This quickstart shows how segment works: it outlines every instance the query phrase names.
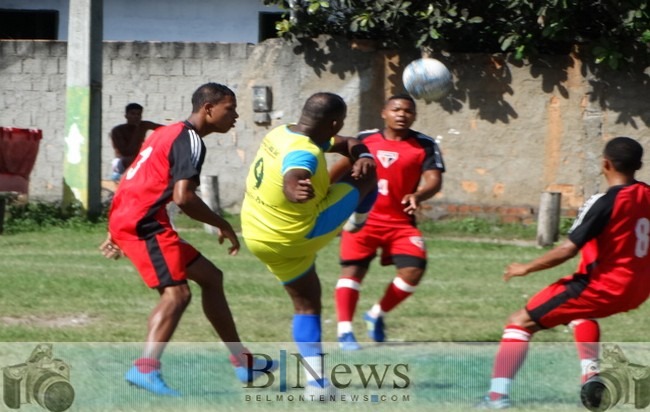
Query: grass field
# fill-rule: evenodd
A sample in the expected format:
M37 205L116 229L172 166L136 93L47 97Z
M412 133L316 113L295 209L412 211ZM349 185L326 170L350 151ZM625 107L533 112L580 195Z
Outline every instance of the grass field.
M231 374L222 344L209 343L219 341L201 313L197 292L164 358L167 379L189 396L176 401L161 401L126 386L120 378L139 349L144 335L148 315L158 296L146 288L127 260L106 261L97 250L106 233L102 227L79 229L50 229L43 231L0 236L1 279L0 298L0 366L21 362L20 355L31 352L30 342L55 342L55 352L61 350L63 359L78 357L72 367L80 384L75 410L190 410L306 409L306 404L245 398L253 390L238 387ZM504 283L500 277L506 263L534 258L544 251L527 242L502 241L512 236L503 233L499 242L493 235L456 238L457 234L428 228L429 269L415 295L386 317L389 344L378 345L367 342L359 315L354 323L364 349L345 362L368 364L403 363L411 365L413 377L411 398L407 401L349 402L342 407L353 410L463 410L480 397L488 383L492 359L506 316L523 305L539 288L575 269L575 260L554 269ZM236 258L228 256L225 248L198 226L180 218L178 231L224 271L226 292L243 340L255 351L274 344L268 352L293 351L290 326L293 311L282 287L244 247ZM577 362L570 332L562 327L535 335L540 351L533 350L513 396L525 410L580 410L577 406ZM317 265L323 288L323 333L325 342L334 342L336 325L333 296L338 271L337 240L320 253ZM650 332L644 326L650 310L649 306L602 321L603 341L624 342L649 342ZM394 275L393 268L374 265L364 282L358 311L369 309ZM113 377L97 388L97 375ZM269 395L269 390L254 390L259 396ZM332 356L342 356L331 343ZM368 393L357 384L357 393ZM202 382L197 390L191 382Z

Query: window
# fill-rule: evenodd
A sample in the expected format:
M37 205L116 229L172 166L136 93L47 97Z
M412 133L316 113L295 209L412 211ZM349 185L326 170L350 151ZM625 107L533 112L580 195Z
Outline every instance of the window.
M267 39L272 38L277 38L277 32L275 26L277 22L281 21L284 13L278 12L260 12L258 22L259 20L259 37L258 41L261 42Z
M33 39L56 40L58 35L59 13L57 10L28 10L6 9L0 9L0 39Z

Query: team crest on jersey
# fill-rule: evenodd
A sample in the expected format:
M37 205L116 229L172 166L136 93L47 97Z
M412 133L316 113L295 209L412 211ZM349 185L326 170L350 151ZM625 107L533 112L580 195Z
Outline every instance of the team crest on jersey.
M423 238L418 236L411 236L409 239L413 244L422 250L426 249L425 248Z
M384 168L388 168L391 165L397 160L399 156L398 152L397 152L378 150L377 155L378 158L380 162Z

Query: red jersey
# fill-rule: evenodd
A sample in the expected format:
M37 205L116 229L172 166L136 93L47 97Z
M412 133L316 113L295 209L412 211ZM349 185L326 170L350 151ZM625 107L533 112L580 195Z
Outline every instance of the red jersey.
M378 197L368 217L367 224L394 226L396 224L415 225L415 217L404 212L404 206L401 202L406 194L414 193L419 185L422 173L427 170L436 170L445 171L442 155L436 142L431 138L419 132L410 130L407 138L399 141L386 139L381 130L372 130L359 133L358 137L368 148L375 157L378 182Z
M195 180L198 184L201 169L205 156L206 148L202 140L189 122L179 122L174 124L156 129L144 143L140 152L131 166L126 170L113 199L109 213L109 230L113 238L126 240L145 239L172 227L165 207L172 199L174 185L178 180L188 179Z
M596 195L586 202L569 234L569 239L581 249L581 258L578 268L578 275L582 274L587 275L589 289L597 291L605 299L623 298L630 303L637 306L647 299L650 293L650 186L640 181L629 185L612 187L604 194Z

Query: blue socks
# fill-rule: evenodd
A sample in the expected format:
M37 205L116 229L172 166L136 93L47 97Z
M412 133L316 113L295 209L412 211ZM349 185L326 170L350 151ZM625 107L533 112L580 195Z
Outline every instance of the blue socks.
M312 315L294 314L292 329L294 340L305 362L305 370L308 384L315 384L321 387L325 387L325 382L323 366L323 358L321 338L321 328L320 315Z

